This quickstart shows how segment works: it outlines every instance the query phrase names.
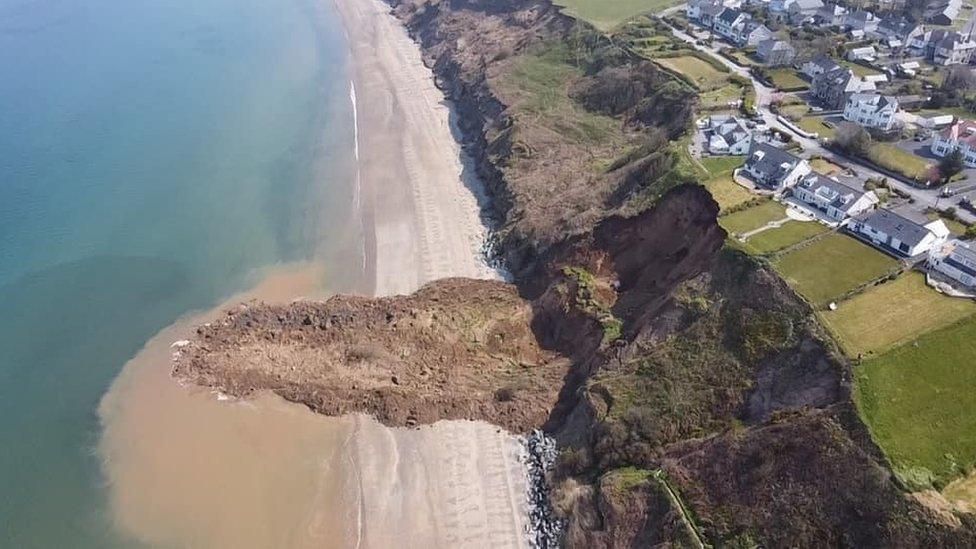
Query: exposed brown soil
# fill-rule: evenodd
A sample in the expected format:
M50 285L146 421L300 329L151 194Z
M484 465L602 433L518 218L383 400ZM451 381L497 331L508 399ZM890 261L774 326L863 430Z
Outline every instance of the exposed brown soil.
M181 379L243 397L255 390L270 390L328 416L364 411L390 426L432 423L442 419L482 419L519 433L543 425L555 402L570 361L540 347L529 327L532 311L530 304L518 296L513 286L497 282L447 278L428 285L411 296L378 299L338 296L323 302L299 302L285 307L250 303L229 311L225 318L197 330L198 337L183 349L174 371Z

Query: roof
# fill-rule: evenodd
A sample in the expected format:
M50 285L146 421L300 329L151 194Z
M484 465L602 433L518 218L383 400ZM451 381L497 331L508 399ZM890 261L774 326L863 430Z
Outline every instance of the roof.
M955 246L952 251L952 255L962 259L976 264L976 246L975 244L959 240L954 241Z
M808 61L808 62L813 64L821 68L825 72L832 70L840 67L833 59L826 55L822 53L820 53Z
M830 89L840 89L843 93L852 92L861 92L877 89L873 82L866 81L854 75L852 70L843 67L839 67L835 69L821 74L813 78L814 88L817 88L825 86Z
M901 37L907 37L917 26L917 25L899 16L890 15L883 18L878 25L878 30L882 31Z
M814 11L818 10L824 6L823 0L794 0L791 4L796 6L802 11Z
M871 93L854 93L848 99L849 102L856 103L863 105L869 105L874 107L874 112L878 112L890 107L897 111L899 102L895 98Z
M794 51L794 48L786 41L774 38L771 38L761 41L757 45L757 54L761 56L761 57L775 51Z
M940 136L944 139L960 143L968 144L971 148L976 148L976 121L970 120L962 120L947 127L940 132Z
M887 209L878 209L859 217L861 223L911 246L917 245L932 231L928 228L912 221Z
M731 8L726 8L719 14L718 19L725 23L730 25L736 21L744 13L739 10Z
M778 148L767 143L757 142L754 141L750 149L746 163L752 171L778 177L783 175L797 165L802 159L784 150ZM786 167L785 172L780 173Z
M815 172L811 172L801 180L798 186L805 188L829 201L829 205L840 210L845 211L860 199L867 194L865 191L856 189Z
M743 121L739 118L732 116L716 115L709 118L709 126L714 135L721 137L727 144L732 145L750 137L751 133Z

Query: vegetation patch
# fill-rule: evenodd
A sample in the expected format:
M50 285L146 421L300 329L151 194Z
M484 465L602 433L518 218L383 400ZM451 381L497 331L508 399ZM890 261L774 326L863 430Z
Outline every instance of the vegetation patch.
M566 8L566 13L590 23L602 30L608 30L639 14L650 12L657 12L680 3L680 1L672 0L556 0L555 4Z
M842 167L822 157L812 158L810 162L812 170L821 174L830 176L845 171Z
M723 213L748 203L756 199L756 195L752 194L749 190L734 182L730 176L718 176L708 180L703 184L718 204L721 212Z
M881 356L869 360L855 369L855 400L875 439L889 457L895 470L912 488L919 489L931 483L938 489L951 480L971 470L976 462L976 377L976 318L972 316L960 322L920 337L916 342L898 347Z
M730 175L733 171L744 164L745 156L711 156L702 158L701 163L713 176Z
M888 256L852 238L839 234L832 234L782 256L774 262L774 267L798 292L816 306L823 306L842 297L865 284L897 271L900 264Z
M885 143L873 143L868 152L867 158L879 166L903 175L911 179L920 180L926 179L932 167L928 161L894 145Z
M827 125L824 119L820 117L810 116L804 116L797 121L795 125L808 132L818 134L819 137L829 139L833 139L836 133L835 129Z
M782 91L801 91L809 88L809 84L798 76L795 70L787 68L768 69L768 76L774 87Z
M685 76L698 87L703 90L710 90L722 87L728 80L727 73L722 72L709 63L695 56L683 56L664 58L656 58L655 61L664 67L681 74Z
M828 228L822 224L814 221L801 221L791 220L778 227L765 230L755 234L746 241L743 246L746 251L755 255L761 255L773 253L806 241L827 232Z
M786 209L780 204L772 200L767 200L766 202L748 209L723 216L719 218L719 224L731 234L740 234L755 230L762 227L771 222L781 220L786 218Z
M836 311L823 311L822 317L840 345L848 356L857 357L881 353L899 344L905 343L926 333L953 323L976 313L976 303L970 300L947 297L926 286L923 273L908 272L894 280L874 287L840 304Z

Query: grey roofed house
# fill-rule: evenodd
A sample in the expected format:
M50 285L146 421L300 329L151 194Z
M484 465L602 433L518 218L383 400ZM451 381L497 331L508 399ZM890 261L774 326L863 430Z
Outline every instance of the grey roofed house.
M808 76L812 78L820 74L831 71L840 67L834 60L825 54L819 53L809 60L803 65L802 70Z
M844 25L850 29L867 32L872 32L878 27L879 21L871 12L860 10L848 14L845 20Z
M811 88L811 95L820 101L828 109L843 109L849 94L876 90L874 83L855 76L850 69L841 67L814 77Z
M875 32L880 35L889 38L895 38L902 41L906 41L919 34L924 32L921 26L911 22L900 16L886 15L879 23Z
M727 25L732 25L744 13L739 10L731 8L725 8L719 15L717 19Z
M816 17L822 24L830 26L843 26L848 10L844 7L840 5L832 3L827 3L818 11Z
M959 15L962 5L962 0L934 0L927 3L924 13L924 19L928 22L940 25L951 25Z
M773 38L769 38L758 43L756 54L759 59L763 61L766 65L773 66L787 65L793 62L796 52L792 45L785 41Z
M826 198L834 197L828 205L839 210L844 211L851 205L867 194L867 192L859 189L854 188L824 176L815 172L811 172L796 185Z
M794 24L798 24L810 18L815 17L824 6L823 0L795 0L787 6L790 21Z
M895 240L908 246L908 250L914 248L924 241L932 232L929 228L906 218L889 210L880 208L857 217L857 225L861 227L867 226L873 231L883 233L888 237L886 245L891 246L891 242ZM907 254L912 253L899 246L898 251ZM864 231L859 229L860 233Z
M757 183L764 186L777 189L792 185L801 177L810 172L809 167L806 161L786 151L767 143L754 140L749 150L743 169L754 177Z

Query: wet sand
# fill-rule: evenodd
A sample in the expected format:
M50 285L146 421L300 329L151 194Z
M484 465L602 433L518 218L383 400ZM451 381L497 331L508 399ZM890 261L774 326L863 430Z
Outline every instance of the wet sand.
M239 402L199 388L179 386L171 377L172 355L195 328L245 299L284 303L299 297L323 297L323 269L310 264L277 268L254 290L235 297L214 310L187 317L157 335L126 365L98 409L105 430L98 449L103 459L113 524L124 537L158 547L255 548L278 547L527 547L525 472L518 460L519 444L515 437L487 423L452 421L414 429L390 429L365 416L326 418L267 393ZM412 292L425 282L446 276L494 277L478 254L486 232L481 222L475 183L466 180L465 159L451 132L449 108L420 59L419 50L379 0L335 0L349 33L358 124L360 206L365 228L367 270L376 274L371 286L378 295Z
M492 278L497 276L479 256L487 232L480 216L479 188L468 158L454 137L449 104L434 83L432 72L423 64L419 48L408 36L404 27L389 13L390 7L379 0L335 0L336 8L345 27L352 58L351 68L358 124L357 148L360 161L360 178L363 215L368 235L367 254L368 269L375 273L374 287L376 295L408 294L426 282L450 276Z

